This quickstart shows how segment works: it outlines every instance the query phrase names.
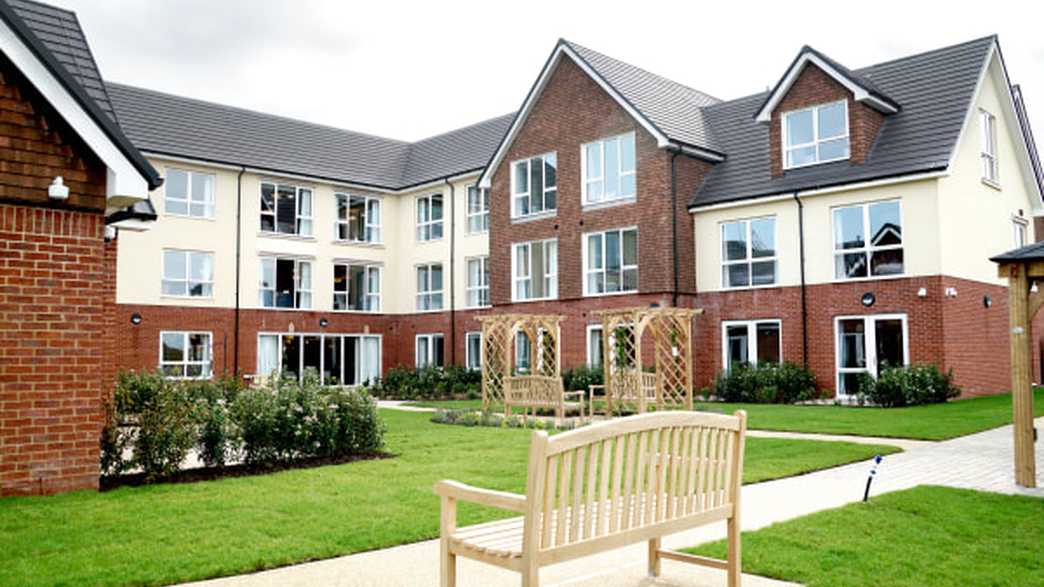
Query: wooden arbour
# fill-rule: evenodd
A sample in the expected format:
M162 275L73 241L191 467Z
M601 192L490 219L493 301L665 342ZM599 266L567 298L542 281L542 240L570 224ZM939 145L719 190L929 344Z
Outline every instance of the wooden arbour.
M560 322L564 317L560 315L550 315L507 313L479 316L475 318L482 323L482 346L481 353L482 375L482 405L485 412L493 402L503 402L508 379L516 376L516 335L522 332L528 340L531 353L529 375L547 378L560 378L561 336Z
M633 405L638 412L645 412L651 405L661 410L667 407L683 407L688 410L693 409L693 372L692 347L693 317L702 313L702 309L663 307L632 307L591 312L602 319L602 350L607 414L612 414L616 408ZM648 372L644 370L643 339L647 333L652 343L653 370Z

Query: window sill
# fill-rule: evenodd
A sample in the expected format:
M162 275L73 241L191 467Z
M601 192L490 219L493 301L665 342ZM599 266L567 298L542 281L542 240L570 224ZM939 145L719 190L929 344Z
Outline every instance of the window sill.
M168 294L161 294L159 298L164 299L182 301L188 301L211 302L215 300L214 296L184 296Z
M987 186L998 191L1002 191L1002 188L999 182L983 177L981 180L982 183Z
M464 236L469 237L484 236L489 234L489 229L481 231L466 231Z
M200 220L213 222L216 221L214 216L195 216L183 214L164 212L165 217L175 218L191 220Z
M619 198L615 199L589 203L584 203L582 206L582 211L584 212L633 204L637 201L636 197L628 197L626 198Z
M720 286L718 291L724 293L728 292L741 291L776 288L783 287L778 283L775 282L771 284L765 284L745 286Z
M830 282L837 284L866 282L883 281L906 278L911 278L915 276L908 275L904 273L891 275L848 278L835 278Z
M639 290L630 290L615 292L609 292L595 293L585 292L583 297L587 298L610 297L626 295L635 295L639 293Z
M785 172L831 163L842 161L850 160L850 155L848 156L830 159L821 160L809 163L799 165L789 166L783 165L783 171ZM784 150L784 157L785 155L785 148Z
M359 247L381 249L385 248L385 244L382 242L376 242L358 241L334 239L330 243L336 246Z
M304 242L309 242L313 243L317 242L316 237L273 232L259 231L257 235L259 237Z
M274 307L258 306L253 309L271 311L296 312L317 312L321 311L311 308L294 308Z
M557 208L550 212L544 212L522 216L512 217L510 222L513 224L517 224L542 220L545 219L557 217Z
M334 309L329 312L336 314L350 314L375 315L379 315L381 314L380 310L373 311L371 310L340 310Z
M440 238L429 239L425 240L415 239L415 244L420 245L433 244L441 242L446 239L444 237L438 237Z
M413 313L420 314L433 314L448 311L444 309L440 308L438 309L432 309L424 310L416 309Z
M476 310L489 309L493 307L490 303L486 305L482 305L470 306L466 305L462 307L462 310Z
M512 299L512 303L520 303L541 302L554 301L559 300L557 296L553 297L534 298L524 299Z

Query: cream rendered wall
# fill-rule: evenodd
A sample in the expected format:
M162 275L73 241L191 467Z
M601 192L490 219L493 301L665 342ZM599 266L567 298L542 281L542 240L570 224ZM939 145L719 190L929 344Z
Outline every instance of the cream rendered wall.
M477 184L478 176L476 175L456 184L456 200L454 213L456 220L456 236L455 254L457 262L454 271L457 285L456 292L456 309L474 309L467 305L467 266L466 259L471 258L489 256L489 244L488 231L479 233L469 233L467 221L467 186ZM480 325L476 322L467 326L471 330L480 330Z
M806 273L806 283L811 284L835 282L832 219L834 207L884 200L900 200L900 213L903 226L905 276L935 275L940 272L937 189L935 178L877 186L800 195L804 208ZM800 285L800 249L797 205L791 197L694 213L697 287L699 291L721 291L721 223L770 216L776 217L777 286Z
M1012 116L1004 73L999 60L994 56L981 85L974 109L960 140L951 173L939 181L940 202L944 208L940 220L942 266L945 274L977 281L1004 285L1006 281L998 278L996 266L987 258L1014 248L1013 218L1020 216L1027 221L1027 244L1034 242L1032 215L1042 207L1028 175L1021 164L1023 145L1016 121ZM982 182L979 108L995 115L998 147L999 188Z

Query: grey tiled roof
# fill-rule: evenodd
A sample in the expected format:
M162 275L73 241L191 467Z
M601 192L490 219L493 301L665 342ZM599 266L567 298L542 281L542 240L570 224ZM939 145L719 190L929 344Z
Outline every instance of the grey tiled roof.
M723 152L704 118L703 108L721 101L705 93L607 56L572 42L562 40L599 75L666 136L672 140L719 153Z
M901 105L901 111L887 116L865 163L857 165L844 161L791 170L776 179L770 175L768 126L753 119L767 96L763 93L705 107L703 111L715 138L726 156L725 161L715 165L690 201L692 207L813 188L943 169L947 166L972 100L986 56L996 37L992 36L860 69L853 72Z
M143 151L307 176L383 188L397 189L483 167L491 156L514 115L503 116L413 143L381 137L109 82L108 90L121 124L132 141Z
M990 258L992 262L1029 261L1035 261L1044 260L1044 242L1037 242Z

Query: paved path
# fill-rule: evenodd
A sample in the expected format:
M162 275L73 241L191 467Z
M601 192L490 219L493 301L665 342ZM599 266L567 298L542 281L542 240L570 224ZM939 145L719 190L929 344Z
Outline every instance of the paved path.
M925 443L884 459L873 489L874 494L906 489L923 483L1044 497L1044 489L1027 490L1014 486L1012 467L1012 429L1008 426L939 443ZM438 541L429 541L252 574L204 582L207 587L233 587L331 585L359 587L418 587L438 584ZM837 507L861 499L869 464L862 462L805 475L746 486L743 490L743 530L751 530L825 509ZM645 577L645 544L640 544L546 568L541 574L542 586L597 587L690 587L725 584L723 573L664 560L664 577L654 582ZM461 587L513 587L519 584L519 575L460 558L459 579ZM663 540L667 548L689 546L725 537L724 522L711 526L675 535ZM1044 485L1044 446L1038 442L1037 459L1038 484ZM743 583L749 587L787 585L752 576ZM1037 418L1036 425L1044 428L1044 418Z

